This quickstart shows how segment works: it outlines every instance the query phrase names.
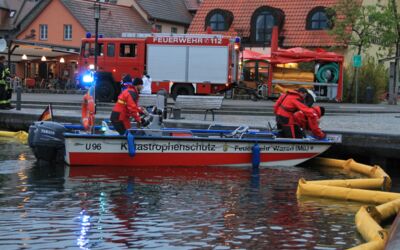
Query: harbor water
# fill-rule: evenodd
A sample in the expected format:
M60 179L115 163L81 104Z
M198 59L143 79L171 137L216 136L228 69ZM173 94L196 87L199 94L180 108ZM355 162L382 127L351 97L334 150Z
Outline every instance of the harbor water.
M129 249L145 248L160 249L344 249L364 243L354 224L354 215L363 204L359 203L310 198L297 199L296 192L298 180L302 177L309 180L344 178L343 174L337 171L326 171L313 166L279 168L275 167L260 170L221 168L158 168L144 169L115 167L111 168L89 167L39 166L29 147L13 140L0 138L0 249Z

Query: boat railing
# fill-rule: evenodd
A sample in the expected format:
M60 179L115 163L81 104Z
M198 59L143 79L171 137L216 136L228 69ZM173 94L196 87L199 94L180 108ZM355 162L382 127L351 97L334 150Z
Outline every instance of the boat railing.
M192 131L187 129L175 129L177 128L172 129L160 128L155 129L149 128L135 128L133 129L129 129L128 131L133 134L145 136L190 136L194 136Z
M240 126L237 128L233 131L232 130L231 136L237 138L242 138L244 134L248 132L249 128L249 126Z

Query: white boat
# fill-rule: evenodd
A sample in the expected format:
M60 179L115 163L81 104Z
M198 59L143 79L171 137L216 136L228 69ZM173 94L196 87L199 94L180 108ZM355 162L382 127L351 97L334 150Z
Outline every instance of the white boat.
M254 166L266 167L271 166L293 166L317 156L327 150L332 144L340 141L337 137L323 140L316 140L311 138L297 139L278 138L272 133L253 130L243 126L235 130L219 130L209 129L205 130L191 129L131 129L127 136L99 134L64 133L65 147L65 162L70 165L121 166L227 166L233 167Z
M325 140L319 140L312 138L297 139L279 138L274 131L262 131L243 126L232 129L211 126L207 129L179 129L162 127L160 115L151 115L152 122L148 128L142 129L130 129L127 134L123 136L109 128L106 122L96 128L94 133L88 133L82 130L82 125L61 124L54 122L37 122L29 128L29 143L38 159L49 161L62 159L71 166L123 166L127 167L176 166L188 167L193 166L225 166L234 167L255 166L259 167L278 166L293 166L315 157L324 152L334 143L340 143L341 135L328 136Z

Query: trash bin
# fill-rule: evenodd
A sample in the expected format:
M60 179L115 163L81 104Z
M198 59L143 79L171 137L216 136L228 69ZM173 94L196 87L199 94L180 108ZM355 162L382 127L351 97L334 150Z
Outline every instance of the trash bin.
M225 98L230 99L234 98L233 97L233 91L231 88L229 91L228 89L225 93Z
M365 94L365 102L368 103L373 103L374 94L373 92L373 88L371 86L367 86L369 87L366 87Z

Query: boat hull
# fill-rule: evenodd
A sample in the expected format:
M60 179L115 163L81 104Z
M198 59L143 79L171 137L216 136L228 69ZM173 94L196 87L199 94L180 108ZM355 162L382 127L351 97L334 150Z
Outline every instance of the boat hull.
M223 139L172 137L168 138L138 137L134 138L134 148L135 154L130 157L129 150L129 146L125 137L119 136L98 136L66 135L65 139L66 153L65 160L68 165L124 166L222 166L239 167L250 166L259 161L259 167L276 166L291 166L299 164L322 153L330 147L331 143L318 141L285 139L264 139L260 140L250 139L246 140L229 138ZM252 148L257 144L260 149L259 154Z

